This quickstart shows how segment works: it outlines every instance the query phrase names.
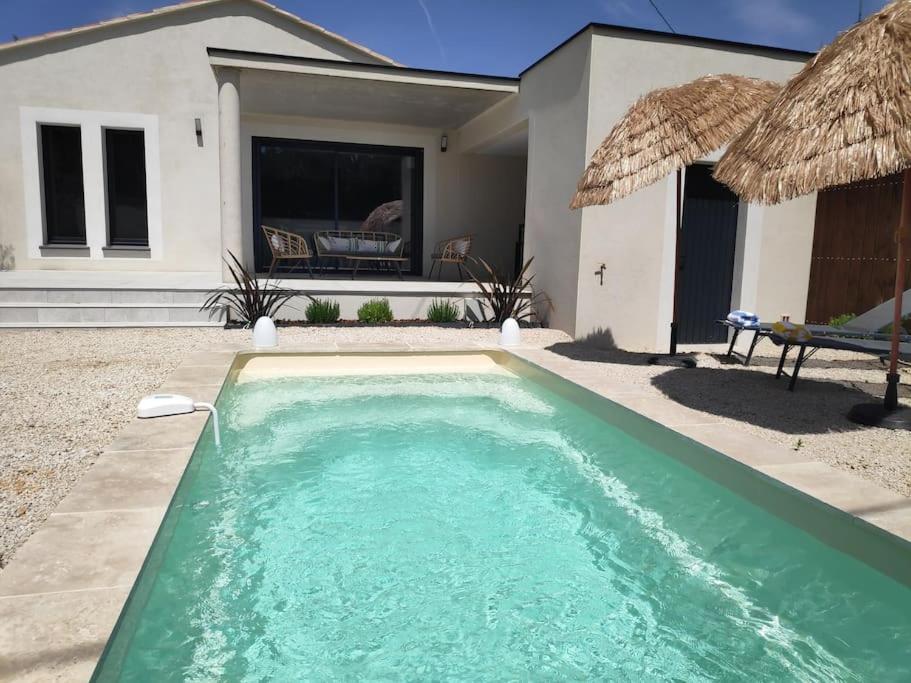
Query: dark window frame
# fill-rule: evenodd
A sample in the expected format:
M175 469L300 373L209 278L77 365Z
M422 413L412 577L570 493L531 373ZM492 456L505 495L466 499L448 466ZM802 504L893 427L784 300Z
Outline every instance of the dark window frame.
M371 154L396 154L402 157L411 157L415 160L412 178L413 216L412 235L410 243L410 260L408 274L421 276L423 268L423 251L424 165L424 148L356 143L337 142L262 136L252 136L252 160L254 251L267 248L265 244L260 245L260 226L262 222L261 205L261 184L260 147L266 145L281 145L308 150L340 153L349 152ZM338 205L335 209L336 220L339 213ZM337 186L334 197L338 197Z
M85 212L85 191L84 158L85 151L82 144L82 125L52 122L38 122L39 177L41 201L43 246L54 247L87 246L87 230ZM68 235L62 237L55 233L61 232L59 224L60 218L57 214L57 202L52 202L50 192L56 193L55 184L49 174L51 148L48 144L47 130L63 128L72 129L78 133L79 179L82 191L81 202L81 224Z
M149 247L149 220L147 142L146 132L144 128L115 126L103 126L101 135L102 147L102 156L104 168L104 184L106 227L106 242L109 247ZM113 188L114 176L110 174L111 156L108 146L108 132L119 133L140 133L142 140L142 185L143 189L145 237L125 237L116 235L116 217L115 204L117 199L116 184Z

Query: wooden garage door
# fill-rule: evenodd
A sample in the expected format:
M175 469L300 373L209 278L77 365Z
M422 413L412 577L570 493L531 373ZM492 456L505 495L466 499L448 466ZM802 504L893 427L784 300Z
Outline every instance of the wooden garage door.
M826 323L834 316L846 313L860 314L892 298L895 268L895 250L894 233L899 219L902 185L902 177L898 174L873 181L866 181L822 191L818 195L806 318L809 323ZM906 263L906 269L911 271L911 258Z

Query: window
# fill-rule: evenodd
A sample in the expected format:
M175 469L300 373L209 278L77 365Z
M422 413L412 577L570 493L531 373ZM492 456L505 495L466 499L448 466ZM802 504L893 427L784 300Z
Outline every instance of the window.
M108 240L110 245L148 246L148 222L144 132L139 130L105 129L104 136L108 223Z
M419 275L421 266L422 158L421 150L413 148L265 138L254 138L254 187L255 225L264 224L295 233L311 240L315 232L331 230L355 231L369 229L401 235L412 259L411 272ZM272 255L258 228L253 241L257 271L267 271L270 265ZM375 212L390 204L398 204L398 210Z
M40 127L40 139L44 204L45 240L47 245L86 244L85 208L82 159L81 129L77 126L42 125Z

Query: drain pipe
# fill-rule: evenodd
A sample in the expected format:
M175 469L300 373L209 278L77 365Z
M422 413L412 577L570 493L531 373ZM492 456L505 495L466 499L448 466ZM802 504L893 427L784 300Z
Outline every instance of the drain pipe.
M204 402L196 402L191 398L185 396L172 394L155 394L143 398L138 405L137 416L143 419L192 413L198 410L207 410L212 414L215 445L221 447L220 426L218 412L214 405Z

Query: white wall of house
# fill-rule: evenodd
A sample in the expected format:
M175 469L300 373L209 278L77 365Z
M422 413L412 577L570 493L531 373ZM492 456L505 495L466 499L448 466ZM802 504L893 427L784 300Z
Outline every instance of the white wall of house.
M370 62L370 55L244 0L189 6L181 10L0 52L0 220L0 246L12 254L17 269L219 272L226 238L221 216L218 83L206 46L345 61ZM239 72L242 248L251 264L253 231L251 138L259 136L416 147L424 150L424 273L430 269L430 249L439 239L475 233L474 253L510 271L519 224L525 222L525 257L534 256L537 285L554 303L548 322L576 336L607 330L622 348L663 351L667 342L672 303L674 256L674 183L671 177L612 205L569 211L568 204L591 153L634 100L653 88L681 83L708 73L730 72L784 81L801 66L799 60L775 51L747 50L597 28L581 34L522 75L520 90L457 129L256 113L244 104L244 70ZM766 319L788 312L794 319L803 318L810 262L815 199L811 196L777 207L741 206L732 305L754 309ZM42 250L42 223L36 126L41 122L82 125L88 250ZM140 128L146 131L149 198L150 249L139 257L107 250L101 131L105 126ZM527 134L527 150L495 153L497 141L521 139ZM202 120L202 143L198 143L193 122ZM449 137L449 150L440 151L441 135ZM605 263L604 283L595 273ZM457 77L451 87L466 87Z
M476 146L527 119L529 123L528 188L526 207L526 257L534 256L539 285L554 301L551 323L578 337L606 331L620 347L647 351L667 350L673 298L675 185L673 176L608 206L571 211L567 208L578 180L593 152L631 104L652 89L679 84L710 73L734 73L784 82L802 66L799 58L779 52L725 47L596 28L581 34L523 74L518 100L504 102L462 128L464 137ZM794 319L802 318L805 307L813 229L815 198L811 196L769 210L743 205L740 223L739 243L731 306L746 305L769 317L789 310ZM604 283L597 274L602 263L605 267Z
M221 236L219 219L218 120L217 86L205 47L210 46L256 51L265 49L291 55L342 60L373 61L368 55L253 4L241 0L186 9L10 49L0 53L0 187L0 245L11 247L16 269L220 271ZM125 124L145 128L148 148L153 130L158 135L158 168L148 168L150 183L160 184L160 239L147 258L129 258L102 252L107 233L103 210L103 187L98 186L101 161L100 128ZM35 203L36 149L23 147L23 128L37 123L83 123L83 164L85 176L88 254L68 257L55 254L41 257L35 220L42 207ZM203 144L198 146L193 119L202 118Z
M11 246L16 269L195 271L219 273L224 244L220 213L219 124L218 82L206 52L206 46L348 61L371 62L369 56L242 0L97 29L102 32L22 46L0 56L0 88L9 95L0 102L0 201L0 245ZM244 113L244 72L239 83L241 110L241 174L243 242L246 261L252 265L253 210L252 205L251 136L263 136L413 147L424 149L424 273L430 269L430 249L437 240L468 233L476 234L475 253L493 262L511 265L516 230L524 215L524 160L508 157L461 153L458 133L423 127ZM37 123L82 124L88 250L40 249L44 242ZM104 126L127 126L146 130L150 247L147 253L108 251L101 133ZM194 119L202 119L202 145L197 142ZM450 133L449 151L440 151L441 135Z
M528 172L526 203L525 257L534 257L535 288L546 293L553 303L548 318L550 324L573 334L577 329L578 283L580 275L580 244L582 213L569 211L568 206L586 158L585 134L589 103L590 66L589 39L585 37L571 42L522 77L519 106L513 115L528 118Z

